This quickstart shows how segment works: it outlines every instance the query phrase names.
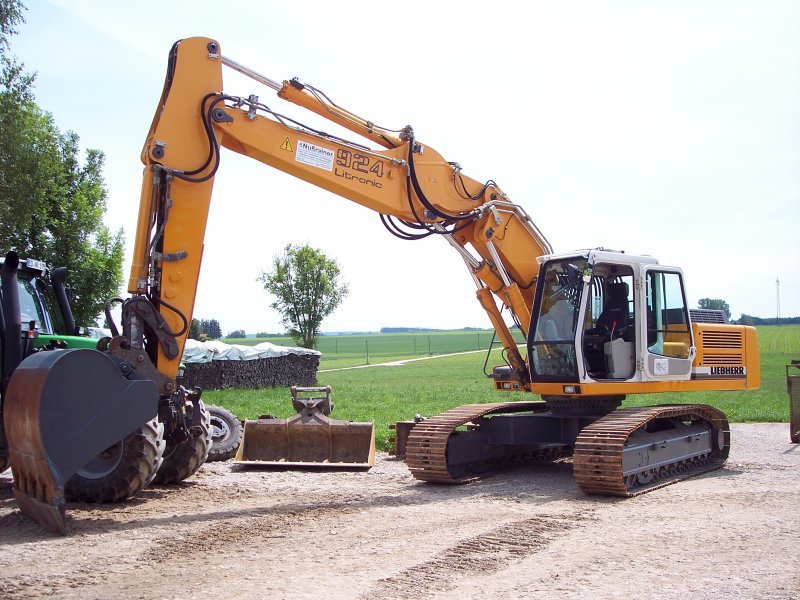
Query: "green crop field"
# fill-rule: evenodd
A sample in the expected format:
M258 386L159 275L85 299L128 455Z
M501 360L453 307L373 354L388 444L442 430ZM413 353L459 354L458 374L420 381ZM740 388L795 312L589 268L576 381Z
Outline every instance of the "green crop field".
M525 400L523 395L509 396L498 394L483 373L485 352L474 352L428 359L427 333L408 334L339 336L340 358L336 358L334 342L334 357L324 356L318 377L319 385L332 385L335 410L332 417L348 420L375 422L378 448L388 449L389 423L411 418L416 414L430 416L462 404L497 401L502 398ZM786 391L785 366L793 359L800 359L800 326L759 326L758 331L761 360L761 389L747 392L715 392L643 395L626 399L625 406L673 403L706 403L723 410L732 422L788 422L788 397ZM258 390L225 390L204 392L204 399L210 403L224 406L242 418L255 418L262 413L285 417L292 414L289 390L283 389L262 389ZM431 348L442 354L475 350L478 345L478 332L438 332L430 334ZM401 366L381 366L328 370L365 364L359 348L366 343L370 346L370 364L408 358L423 358ZM481 347L485 350L491 338L491 332L481 332ZM494 351L488 366L502 363L499 352ZM325 339L325 345L331 344L331 336ZM252 343L263 340L246 340ZM408 336L416 336L416 342Z

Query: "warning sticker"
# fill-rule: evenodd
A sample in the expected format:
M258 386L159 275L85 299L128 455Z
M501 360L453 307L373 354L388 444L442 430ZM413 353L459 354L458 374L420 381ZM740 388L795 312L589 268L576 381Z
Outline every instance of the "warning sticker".
M296 161L329 171L333 170L334 152L326 148L317 146L303 141L298 141L296 153Z
M293 151L292 145L289 138L287 137L284 141L280 147L281 150L285 150L291 152Z

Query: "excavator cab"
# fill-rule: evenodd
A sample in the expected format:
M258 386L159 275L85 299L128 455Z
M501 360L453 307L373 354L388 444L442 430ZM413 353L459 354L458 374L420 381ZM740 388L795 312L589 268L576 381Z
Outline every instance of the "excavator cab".
M680 269L660 266L654 258L600 250L580 254L542 257L542 266L533 308L533 320L528 344L531 378L534 383L566 383L559 393L577 393L575 384L584 385L583 393L601 383L689 380L696 348Z

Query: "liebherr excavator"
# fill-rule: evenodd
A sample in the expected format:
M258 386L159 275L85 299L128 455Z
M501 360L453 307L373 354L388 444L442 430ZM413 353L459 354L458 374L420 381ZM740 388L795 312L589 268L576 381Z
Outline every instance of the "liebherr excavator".
M754 328L691 321L681 271L651 258L597 249L557 254L522 207L511 202L494 181L480 183L418 139L411 127L387 130L337 105L320 90L298 79L276 82L224 56L217 40L190 37L175 44L169 54L166 83L141 155L145 165L134 251L120 333L93 350L56 350L35 353L21 362L9 379L3 402L15 496L23 512L54 530L64 532L64 486L81 466L112 445L152 422L190 441L200 434L198 402L175 380L194 305L212 186L225 147L376 211L389 232L407 241L438 235L460 254L477 287L477 297L498 335L506 362L491 373L497 391L538 393L543 400L467 405L412 425L404 441L406 459L413 476L426 481L459 483L514 461L572 454L577 482L588 493L631 495L722 465L730 448L729 426L723 413L706 405L681 405L617 409L626 394L685 391L750 389L759 386L759 362ZM357 143L307 126L270 108L255 95L235 96L223 92L222 67L229 67L276 91L277 95L361 137ZM527 348L521 352L498 306L508 310L527 337Z

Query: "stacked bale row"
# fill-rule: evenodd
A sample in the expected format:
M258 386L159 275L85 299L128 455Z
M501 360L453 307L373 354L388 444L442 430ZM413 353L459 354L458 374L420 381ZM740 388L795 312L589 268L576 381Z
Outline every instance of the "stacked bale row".
M214 390L234 388L254 389L267 387L312 386L316 384L316 376L320 360L319 354L308 354L304 355L288 354L284 356L247 360L213 360L209 362L185 363L185 382L190 387L198 386L205 390Z

